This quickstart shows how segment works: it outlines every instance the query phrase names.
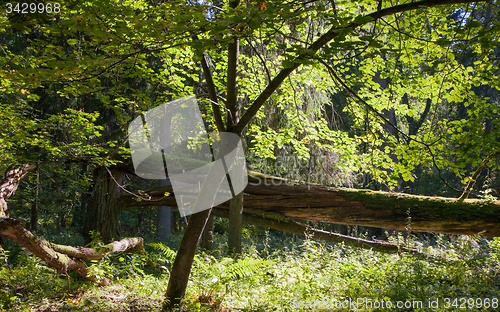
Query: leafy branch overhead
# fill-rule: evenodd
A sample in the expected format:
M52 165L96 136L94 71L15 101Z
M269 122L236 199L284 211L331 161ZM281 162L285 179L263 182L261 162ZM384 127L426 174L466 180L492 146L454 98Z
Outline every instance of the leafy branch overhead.
M166 102L192 94L196 95L206 132L229 131L241 137L252 184L228 202L193 215L185 226L185 233L177 253L161 244L151 244L172 264L164 309L169 310L184 297L193 261L198 273L210 275L208 260L196 257L198 241L209 242L214 214L229 218L228 251L236 255L241 249L242 221L301 235L307 230L328 241L394 252L404 250L420 257L426 253L417 249L326 232L294 219L444 233L497 235L498 181L500 146L500 87L499 72L500 8L497 1L443 0L401 1L350 1L340 0L284 1L280 0L236 1L188 1L114 0L82 1L58 1L60 11L46 13L0 12L0 171L5 175L0 190L0 235L14 240L63 273L70 269L96 282L102 268L89 269L82 260L101 259L114 251L134 250L142 252L142 239L119 240L121 210L139 206L175 205L173 188L163 184L158 188L137 177L130 156L128 125L138 117ZM58 219L57 228L80 222L87 242L97 230L108 244L97 248L70 247L47 242L23 228L17 218L31 217L30 228L34 233L39 223L39 210ZM262 267L273 264L263 260L223 260L227 273L217 280L230 283L264 273ZM187 116L175 116L157 128L148 122L148 132L159 130L173 145L180 143L168 137L177 124L185 125ZM207 180L199 189L216 188L217 181ZM150 147L165 147L150 136ZM7 200L14 202L12 211L7 211ZM137 213L138 224L143 222L144 214Z

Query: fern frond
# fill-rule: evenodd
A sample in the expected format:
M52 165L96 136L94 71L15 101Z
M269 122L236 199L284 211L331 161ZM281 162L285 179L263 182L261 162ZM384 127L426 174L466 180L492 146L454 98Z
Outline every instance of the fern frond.
M154 247L156 249L160 250L167 258L171 259L175 259L176 253L176 252L171 249L167 246L162 243L151 243L147 245Z
M226 275L223 279L227 281L241 278L245 277L249 277L254 275L263 273L262 268L264 266L269 265L273 263L272 261L268 260L249 258L240 259L235 263L229 265L226 271Z

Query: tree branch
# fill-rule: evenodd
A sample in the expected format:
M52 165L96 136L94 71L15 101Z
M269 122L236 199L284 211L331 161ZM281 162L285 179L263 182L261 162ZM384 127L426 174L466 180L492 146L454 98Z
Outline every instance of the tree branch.
M483 162L480 167L476 170L471 178L468 183L464 191L460 197L458 198L458 202L462 203L465 199L467 199L477 179L481 172L487 164L488 162L497 157L500 155L500 152L497 152L493 154L484 159Z
M203 71L207 85L212 107L214 114L215 121L218 131L221 132L225 131L224 125L222 119L220 110L217 104L218 103L218 99L213 80L212 75L208 66L206 59L207 56L204 54L201 61Z
M237 84L238 78L237 74L238 68L239 46L239 38L236 36L232 36L233 41L228 44L228 58L227 81L227 101L226 106L229 110L226 122L226 128L229 132L237 122Z
M424 7L432 7L436 6L477 2L486 2L486 0L481 1L465 0L425 0L422 1L407 3L383 9L364 16L363 22L352 22L345 26L334 26L327 32L320 37L307 49L298 55L293 65L289 68L282 69L261 94L254 101L241 118L234 130L235 133L240 134L260 108L281 84L291 72L300 66L301 62L310 58L321 48L336 37L342 30L353 29L385 16L391 15L413 10Z

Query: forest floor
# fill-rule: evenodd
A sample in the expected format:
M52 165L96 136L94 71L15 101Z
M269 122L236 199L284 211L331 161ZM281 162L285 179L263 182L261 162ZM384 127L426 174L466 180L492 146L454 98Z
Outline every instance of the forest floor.
M353 249L342 245L319 242L310 237L305 239L272 231L260 230L256 232L247 227L244 238L245 252L239 260L232 260L225 252L225 235L217 236L216 251L211 253L199 252L196 257L186 295L184 311L377 311L498 311L500 295L500 239L486 239L477 237L438 235L412 235L405 241L402 237L391 236L389 240L417 247L427 252L431 258L423 260L407 255L389 255L370 250ZM165 245L146 239L148 255L160 268L152 268L145 265L144 255L117 254L98 262L89 262L95 274L113 279L109 286L101 287L84 280L74 273L69 274L69 292L67 276L58 274L44 263L10 242L6 242L0 273L0 311L159 311L168 282L168 272L181 236L177 234ZM53 242L78 245L76 235L68 233L50 238Z

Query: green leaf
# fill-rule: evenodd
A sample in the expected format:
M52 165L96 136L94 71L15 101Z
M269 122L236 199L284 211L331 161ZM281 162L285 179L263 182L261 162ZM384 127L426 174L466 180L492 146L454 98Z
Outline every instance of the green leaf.
M284 60L282 63L283 67L286 68L292 68L294 66L294 62L287 59L288 60Z
M374 20L374 18L370 16L362 15L355 17L354 23L360 24L364 24L373 20Z

